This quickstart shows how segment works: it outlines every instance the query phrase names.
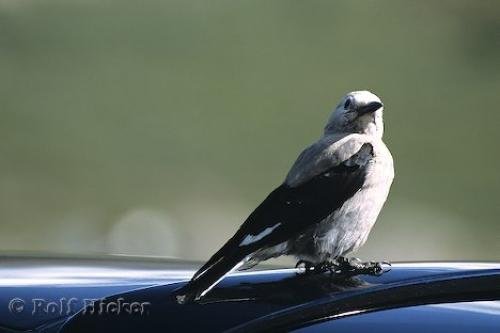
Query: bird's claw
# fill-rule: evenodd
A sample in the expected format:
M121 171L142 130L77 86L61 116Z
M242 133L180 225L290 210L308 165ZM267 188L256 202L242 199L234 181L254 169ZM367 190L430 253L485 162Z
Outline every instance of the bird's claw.
M341 271L337 265L335 263L331 262L324 262L316 265L314 267L315 272L322 273L329 271L331 275L332 274L337 274L341 272Z
M379 263L381 267L381 271L382 270L380 274L386 273L392 270L392 264L388 261L382 261L380 262Z
M312 263L307 261L301 260L296 264L296 268L299 269L299 273L323 273L329 271L330 274L351 276L354 275L365 274L378 276L390 271L392 267L391 263L387 261L376 262L372 261L368 262L363 262L357 258L348 259L344 257L340 257L335 260L323 262L315 265Z
M336 273L340 272L337 268L334 263L330 262L324 262L317 264L304 260L299 260L296 265L295 267L298 271L299 275L300 274L323 273L327 271L329 271L332 273Z
M353 265L353 268L352 273L357 274L365 274L374 275L378 276L390 271L392 266L390 262L386 261L377 262L371 261L369 262L364 262L366 263L361 262L358 264Z
M298 273L303 274L307 274L313 271L315 267L314 266L311 262L303 260L299 260L296 265L295 267L298 271Z

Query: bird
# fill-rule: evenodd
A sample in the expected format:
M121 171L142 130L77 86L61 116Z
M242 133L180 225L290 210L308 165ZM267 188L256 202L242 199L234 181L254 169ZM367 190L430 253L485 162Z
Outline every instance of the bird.
M380 268L380 263L352 263L346 256L360 248L366 241L388 196L394 177L394 169L392 155L382 139L384 131L383 114L384 106L379 97L369 90L348 92L330 114L321 137L301 152L281 185L274 189L248 217L233 236L195 273L189 282L181 288L176 295L177 303L182 304L200 300L231 271L251 268L262 261L285 255L296 257L308 270L334 266L343 268L366 269Z

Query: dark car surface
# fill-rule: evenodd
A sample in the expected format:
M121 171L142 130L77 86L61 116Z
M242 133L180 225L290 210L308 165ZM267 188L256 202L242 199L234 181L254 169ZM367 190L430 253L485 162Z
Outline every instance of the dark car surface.
M362 331L391 332L500 332L500 263L395 263L390 271L379 276L365 275L339 277L328 273L316 274L304 274L295 269L277 269L234 273L227 277L198 303L180 305L175 302L175 291L186 283L200 264L179 261L115 256L96 258L84 258L5 256L0 258L0 332L186 332L197 331L220 332L259 332L274 331L321 332L358 332Z

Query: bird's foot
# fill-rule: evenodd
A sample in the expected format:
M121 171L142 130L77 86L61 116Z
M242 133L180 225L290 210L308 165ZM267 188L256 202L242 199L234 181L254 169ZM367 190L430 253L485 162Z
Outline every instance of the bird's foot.
M332 261L327 261L314 266L314 271L320 272L324 272L328 271L332 274L339 275L354 275L363 274L376 275L380 275L391 270L391 265L388 261L376 262L372 261L368 262L362 262L357 258L351 258L339 257Z
M299 260L296 265L296 268L299 269L299 273L309 274L314 273L322 273L329 272L336 275L346 275L350 276L362 274L375 275L380 275L391 270L391 265L389 261L373 262L375 261L363 262L357 258L351 258L339 257L332 261L326 261L318 264L314 264L311 262L303 260Z
M391 266L390 262L386 261L376 262L375 261L363 262L357 258L351 258L339 257L336 261L338 262L340 271L343 273L351 274L355 275L359 274L380 275L391 270Z
M312 262L304 260L299 260L296 265L296 269L298 269L298 273L302 274L323 273L329 271L334 274L334 268L335 264L332 262L323 262L316 264Z
M295 268L299 270L297 271L302 274L309 274L315 271L315 265L311 262L304 260L299 260L296 265Z

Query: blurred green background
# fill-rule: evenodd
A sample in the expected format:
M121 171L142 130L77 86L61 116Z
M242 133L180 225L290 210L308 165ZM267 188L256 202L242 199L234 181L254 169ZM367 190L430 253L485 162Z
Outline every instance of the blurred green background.
M260 201L281 182L300 150L319 137L330 111L344 93L369 88L385 102L386 140L395 157L396 177L388 202L368 241L358 255L366 259L414 260L439 259L500 259L500 146L500 1L136 1L0 0L0 252L19 251L73 254L119 253L205 259L227 239Z

